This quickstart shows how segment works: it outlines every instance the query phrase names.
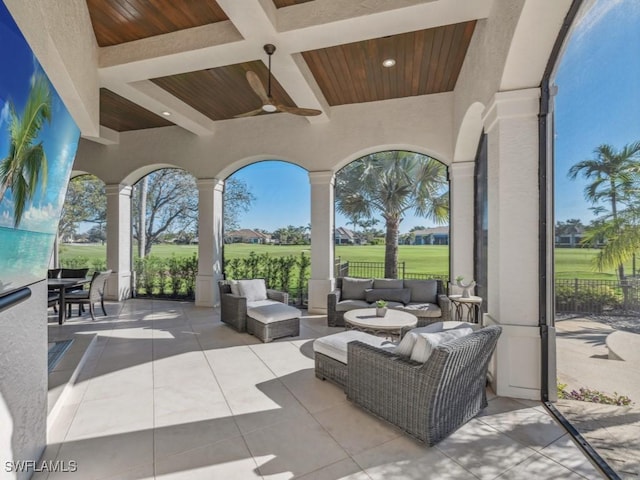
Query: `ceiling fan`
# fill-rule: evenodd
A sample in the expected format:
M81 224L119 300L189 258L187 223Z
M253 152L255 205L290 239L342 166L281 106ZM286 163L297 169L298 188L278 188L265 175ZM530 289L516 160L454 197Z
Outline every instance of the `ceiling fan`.
M286 106L275 102L271 94L271 57L277 48L272 44L265 44L264 49L268 56L268 85L266 90L260 79L256 73L252 71L246 71L246 77L250 86L263 103L260 108L249 112L237 115L233 118L238 118L254 116L264 112L267 113L284 112L304 116L315 116L323 113L319 110Z

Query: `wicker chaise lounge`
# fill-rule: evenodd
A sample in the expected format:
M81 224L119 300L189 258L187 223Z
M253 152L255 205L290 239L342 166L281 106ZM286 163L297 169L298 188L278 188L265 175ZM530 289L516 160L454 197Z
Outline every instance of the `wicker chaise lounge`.
M486 382L488 365L502 330L501 326L490 326L456 340L439 345L424 364L411 361L384 350L356 341L348 343L348 354L346 388L348 398L358 405L379 417L395 425L410 435L431 446L443 439L479 413L487 405L486 394Z
M239 332L247 332L255 336L264 342L269 342L275 339L288 336L299 336L299 319L302 313L297 309L288 305L288 293L265 288L263 280L258 279L238 282L252 282L255 287L255 282L262 283L260 297L243 296L240 292L236 293L232 291L232 281L219 281L221 313L221 321L228 324Z

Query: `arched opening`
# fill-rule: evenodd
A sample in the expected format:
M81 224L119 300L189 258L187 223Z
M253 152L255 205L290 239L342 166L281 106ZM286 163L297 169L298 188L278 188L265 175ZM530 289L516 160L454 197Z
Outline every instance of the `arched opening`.
M449 188L446 165L433 158L419 153L395 150L369 154L350 163L337 172L335 182L336 214L334 235L336 258L340 268L336 271L336 276L344 276L388 278L440 278L446 282L449 276Z
M54 252L54 266L73 269L88 268L88 272L106 270L106 203L105 185L102 180L91 174L81 174L73 177L69 182L58 228L57 252Z
M305 169L288 162L277 160L264 160L245 166L226 177L224 191L224 272L227 279L264 278L268 287L287 292L291 302L302 305L307 301L311 242L310 229L310 189L308 173Z
M612 2L597 0L578 15L552 78L558 90L553 100L554 192L554 264L556 349L552 351L557 367L557 407L615 472L637 472L638 447L630 446L625 435L638 411L632 406L621 416L619 406L640 401L640 378L637 374L640 348L640 286L636 253L640 251L640 218L637 171L640 166L640 119L637 113L640 107L640 91L636 79L640 70L640 59L637 46L640 40L640 8L636 1ZM615 406L602 408L602 402Z
M198 196L195 178L189 173L179 168L160 168L144 175L133 185L131 202L132 250L134 279L133 284L135 295L194 299L195 287L197 269Z

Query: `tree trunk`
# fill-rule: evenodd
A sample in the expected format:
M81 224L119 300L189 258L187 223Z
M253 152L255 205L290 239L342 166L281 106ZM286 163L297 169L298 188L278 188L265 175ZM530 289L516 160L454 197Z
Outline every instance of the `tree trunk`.
M146 243L146 213L147 197L148 177L145 176L141 181L139 187L139 197L138 238L138 254L140 258L144 258L148 253Z
M612 216L615 223L617 220L617 196L615 188L616 188L615 183L611 178L610 181L610 187L612 194L611 193L612 212ZM618 266L618 272L619 280L622 281L625 279L624 266L621 262Z
M396 218L386 218L385 253L385 278L397 278L398 273L397 269L398 265L398 233L400 220Z

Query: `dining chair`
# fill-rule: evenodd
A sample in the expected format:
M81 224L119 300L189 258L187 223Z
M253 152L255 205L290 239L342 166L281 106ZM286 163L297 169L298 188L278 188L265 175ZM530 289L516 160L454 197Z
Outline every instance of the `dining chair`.
M81 305L89 305L89 309L92 320L95 320L95 309L94 304L99 301L104 315L107 316L104 304L104 292L106 282L112 271L111 269L103 272L95 272L92 279L88 290L77 291L66 294L65 298L68 305L68 315L71 316L72 303L78 304L78 316L81 316Z

